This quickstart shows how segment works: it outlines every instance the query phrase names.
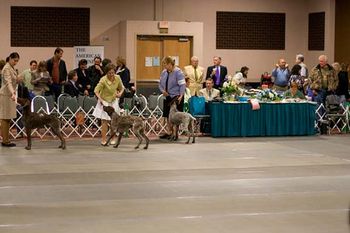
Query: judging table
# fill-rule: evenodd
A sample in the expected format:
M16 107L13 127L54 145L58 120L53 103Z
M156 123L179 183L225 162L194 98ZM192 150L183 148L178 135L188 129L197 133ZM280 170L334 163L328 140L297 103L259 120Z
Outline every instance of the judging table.
M211 116L211 136L215 137L252 136L282 136L315 135L315 117L316 103L309 102L293 103L276 103L272 102L264 103L260 103L260 110L252 110L251 103L243 102L226 103L220 102L209 103L209 112Z

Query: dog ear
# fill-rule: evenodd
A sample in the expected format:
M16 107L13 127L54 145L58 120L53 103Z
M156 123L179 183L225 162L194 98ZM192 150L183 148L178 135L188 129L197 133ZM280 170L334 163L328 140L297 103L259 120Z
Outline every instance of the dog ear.
M109 116L110 112L110 108L107 106L103 106L103 109Z
M17 104L18 102L21 106L26 107L24 106L29 106L30 104L30 100L25 98L22 98L18 97L17 100Z
M30 106L31 102L29 99L25 99L25 105L23 106Z
M172 106L175 102L177 105L177 98L175 97L170 101L169 106Z

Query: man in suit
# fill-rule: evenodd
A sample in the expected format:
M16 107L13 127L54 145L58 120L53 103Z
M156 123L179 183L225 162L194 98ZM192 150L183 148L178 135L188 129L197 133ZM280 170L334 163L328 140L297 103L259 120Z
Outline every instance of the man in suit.
M94 96L95 95L94 90L101 78L104 74L102 65L101 64L102 60L101 57L97 56L94 59L94 65L92 65L88 68L88 72L90 75L90 87L89 94L90 96Z
M204 68L198 65L199 61L198 57L194 56L191 59L191 65L185 66L184 69L184 74L186 78L189 78L189 88L191 96L198 95L199 95L199 91L203 86L204 81L205 83L204 74Z
M68 81L65 83L64 88L64 92L72 97L78 97L80 93L80 91L78 85L78 79L77 72L74 70L73 70L68 73Z
M203 96L206 100L207 101L211 101L216 98L220 97L220 91L217 89L213 88L213 80L212 78L208 78L206 81L206 88L201 89L199 92L199 96Z
M223 84L226 80L227 73L227 69L226 67L221 65L221 57L215 56L213 57L213 61L214 65L213 66L209 66L207 70L206 79L211 78L213 79L214 83L214 88L219 89L223 86Z
M90 83L90 73L88 72L87 65L87 60L85 59L81 59L78 64L79 67L75 69L76 72L78 77L77 84L80 92L81 91L83 92L79 94L81 94L87 96L89 95L90 90L91 86Z

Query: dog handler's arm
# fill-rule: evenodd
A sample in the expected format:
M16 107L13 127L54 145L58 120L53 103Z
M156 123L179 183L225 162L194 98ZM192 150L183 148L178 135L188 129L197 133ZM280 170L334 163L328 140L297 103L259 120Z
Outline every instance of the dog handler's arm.
M182 99L184 95L186 88L185 76L184 75L182 71L180 70L177 74L178 85L180 86L180 94L178 98L179 103Z
M11 94L11 100L16 101L16 89L15 91L12 84L11 73L9 69L5 69L3 72L4 86L7 86L8 90Z
M102 85L103 87L103 85L101 81L97 84L97 85L94 90L94 92L96 96L101 103L103 102L103 98L102 100L100 93L101 89L103 89Z
M103 100L100 95L99 92L95 92L95 94L98 99L102 104Z
M167 97L165 96L169 96L169 93L165 91L165 84L166 80L165 82L165 77L162 76L164 76L163 73L163 71L160 78L159 87L159 89L163 95L163 96Z

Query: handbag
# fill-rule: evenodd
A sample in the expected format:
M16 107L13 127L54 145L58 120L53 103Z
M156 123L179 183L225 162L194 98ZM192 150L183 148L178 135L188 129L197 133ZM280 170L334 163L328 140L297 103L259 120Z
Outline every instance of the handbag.
M192 96L189 100L189 108L190 112L193 116L200 115L205 115L205 106L206 102L204 97L202 96Z

